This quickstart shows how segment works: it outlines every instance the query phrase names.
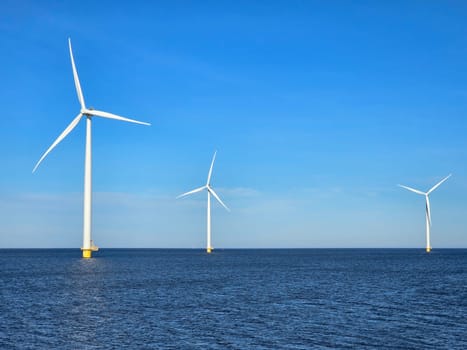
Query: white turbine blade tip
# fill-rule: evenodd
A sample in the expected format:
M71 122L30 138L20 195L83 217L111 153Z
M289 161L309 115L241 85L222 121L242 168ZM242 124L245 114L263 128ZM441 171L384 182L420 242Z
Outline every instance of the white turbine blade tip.
M52 144L44 153L39 160L33 170L33 174L40 164L51 151L69 134L77 125L81 119L82 115L83 114L79 113L66 128L58 137Z
M423 192L412 188L404 185L399 185L401 184L397 185L402 188L406 189L412 192L422 195L425 195L428 194Z
M432 225L431 218L431 213L429 197L427 195L426 197L426 210L427 214L428 222L430 226Z
M78 75L74 60L72 49L71 40L69 37L69 50L72 67L74 81L78 99L82 109L85 109L85 104L81 86L80 84Z
M453 174L449 174L449 175L445 177L445 178L440 181L428 191L428 194L432 192L448 179Z
M207 186L203 186L195 189L182 194L176 197L176 199L178 199L182 197L186 197L185 196L199 192L205 189L206 187Z
M149 126L150 126L150 123L140 121L124 117L111 113L103 111L95 110L89 110L87 108L85 112L94 116L96 116L104 118L117 120L122 121Z
M217 152L217 149L214 153L211 164L208 174L207 183L208 186L210 183L210 181L212 174L213 167L215 160Z
M208 190L216 199L226 210L230 212L230 210L222 201L216 193L212 188L208 187Z
M34 167L32 171L32 173L36 173L35 172L41 163L42 161L45 157L44 155L43 157L41 157Z

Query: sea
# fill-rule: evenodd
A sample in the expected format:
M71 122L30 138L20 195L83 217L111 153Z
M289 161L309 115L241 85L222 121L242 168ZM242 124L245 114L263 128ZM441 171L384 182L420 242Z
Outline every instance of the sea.
M467 349L467 249L434 249L429 255L421 249L219 249L210 254L200 249L102 249L89 260L82 259L80 249L0 249L0 349Z

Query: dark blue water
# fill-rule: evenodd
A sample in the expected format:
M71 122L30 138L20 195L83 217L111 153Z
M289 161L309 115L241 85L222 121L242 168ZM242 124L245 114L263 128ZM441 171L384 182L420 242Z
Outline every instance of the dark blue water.
M281 250L216 250L210 256L199 250L102 250L91 260L80 259L80 250L0 250L0 349L119 349L124 348L147 349L309 349L360 349L369 348L412 349L467 349L467 250L434 250L430 255L421 250L333 250L329 249Z

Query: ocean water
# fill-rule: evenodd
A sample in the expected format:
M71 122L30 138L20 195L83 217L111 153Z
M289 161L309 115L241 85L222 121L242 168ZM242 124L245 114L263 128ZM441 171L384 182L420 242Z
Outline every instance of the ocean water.
M467 250L457 249L448 250L436 249L429 255L421 249L337 249L215 250L210 256L201 250L150 249L146 250L103 249L91 260L82 260L78 249L48 250L5 250L0 250L0 349L316 349L467 349Z

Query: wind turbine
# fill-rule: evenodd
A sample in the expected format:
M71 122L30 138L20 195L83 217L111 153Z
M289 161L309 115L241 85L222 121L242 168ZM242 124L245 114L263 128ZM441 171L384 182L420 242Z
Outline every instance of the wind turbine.
M427 192L426 193L400 184L398 186L406 189L417 194L423 195L425 196L426 204L426 251L428 254L431 250L430 238L431 216L430 203L429 198L429 194L435 190L437 188L451 176L451 174L450 174L435 185Z
M49 153L76 127L83 117L86 118L86 136L85 155L84 188L84 207L83 230L83 247L81 248L83 258L91 258L93 251L99 250L93 243L91 239L91 222L92 186L91 165L92 161L91 146L91 129L92 117L99 117L118 120L133 123L145 125L151 125L148 123L142 122L122 117L117 115L102 111L96 110L86 107L75 64L72 51L71 40L68 38L69 49L75 85L78 98L81 108L79 113L44 153L35 166L32 172L34 173L40 164Z
M209 171L206 185L185 193L177 197L177 199L192 194L205 190L207 191L207 250L206 248L207 253L211 253L213 249L211 242L211 195L213 195L216 199L226 210L230 212L230 210L222 201L216 193L212 188L210 184L211 177L214 163L216 156L217 150L214 154Z

